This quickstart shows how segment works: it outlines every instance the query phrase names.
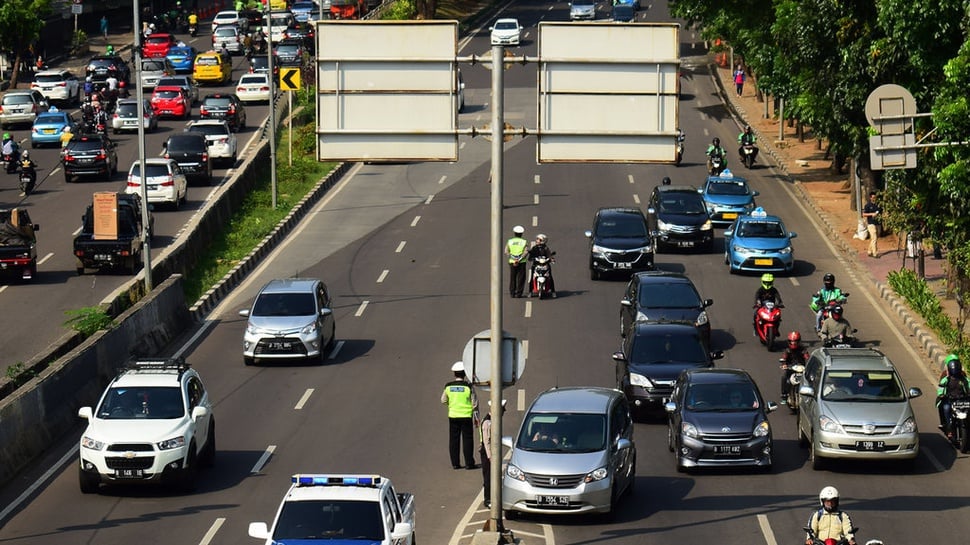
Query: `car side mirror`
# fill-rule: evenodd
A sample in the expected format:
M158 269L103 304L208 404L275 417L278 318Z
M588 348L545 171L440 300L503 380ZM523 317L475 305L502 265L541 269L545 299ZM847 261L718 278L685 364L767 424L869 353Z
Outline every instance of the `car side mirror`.
M711 357L712 360L716 360L721 359L724 357L724 352L719 350L720 351L714 351L710 353Z
M917 387L911 387L908 392L908 397L913 398L919 397L923 394L922 393L921 389Z
M32 224L32 228L35 232L36 231L40 230L40 225L38 224Z
M655 209L651 207L652 208L648 208L647 211L648 214L656 214L656 210Z
M778 409L778 404L775 402L771 401L767 401L766 404L766 411L770 413Z
M756 190L754 190L750 193L752 197L755 197L760 195L760 192Z
M633 306L632 302L628 299L627 298L623 298L620 302L621 306L629 308Z
M670 401L664 404L664 408L667 413L672 413L676 412L677 408L677 404L674 402Z
M592 232L589 230L584 231L585 238L592 238Z
M797 392L801 395L812 397L815 395L815 391L813 387L809 385L802 385Z
M321 316L327 316L332 315L333 311L329 308L321 308L319 312Z
M725 238L729 238L733 236L733 231L729 229L730 230L726 230L723 235Z
M166 140L162 145L163 149L167 149L168 143Z
M793 232L789 232L789 237L790 239L797 238L797 233Z
M619 438L616 443L616 450L623 450L632 448L633 444L629 439L623 438Z
M78 416L85 419L90 420L93 418L93 412L92 407L88 406L79 408L78 412Z
M510 436L503 436L501 439L501 444L505 447L509 448L513 448L513 438Z
M249 317L250 313L250 309L246 308L248 309L243 309L238 312L239 315L243 317Z
M710 298L703 300L703 307L706 308L713 305L714 304L714 300Z
M622 351L617 351L612 354L612 359L615 361L619 362L623 362L627 361L626 357Z

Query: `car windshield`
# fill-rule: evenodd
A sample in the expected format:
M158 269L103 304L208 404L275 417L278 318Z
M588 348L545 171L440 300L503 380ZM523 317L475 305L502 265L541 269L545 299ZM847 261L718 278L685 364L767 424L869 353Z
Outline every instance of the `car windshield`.
M39 74L34 77L34 81L38 83L57 83L66 81L69 77L61 74Z
M89 64L87 68L90 70L99 68L112 69L116 68L115 62L110 59L92 59Z
M183 78L170 78L163 78L159 79L158 84L159 87L171 86L180 87L186 87L186 80Z
M902 402L906 401L902 386L896 374L892 371L840 371L827 371L822 381L822 399L826 401L849 402Z
M181 92L174 90L157 90L154 94L154 98L165 99L173 99L177 98L181 96Z
M708 183L707 191L709 195L732 195L739 196L748 194L748 190L745 183L736 181L712 181Z
M182 136L171 136L165 149L171 152L181 152L200 153L206 150L206 145L204 141L200 141L199 137L195 136L190 137Z
M154 60L144 60L142 66L143 71L159 72L165 70L165 65L161 62Z
M736 412L757 410L760 406L759 397L751 385L740 383L730 384L693 384L688 387L685 393L685 405L688 410L699 412L715 411L722 412Z
M362 542L379 543L385 539L384 530L384 519L378 502L343 500L312 500L310 501L290 501L284 503L274 528L272 537L274 542L301 542L313 540L349 542L354 539Z
M640 308L697 308L701 306L701 302L697 293L691 285L685 282L655 283L651 282L642 286L638 294L638 304Z
M264 293L257 298L252 312L252 316L311 316L315 314L314 296L310 293Z
M231 105L231 100L227 97L208 97L204 100L203 105L207 108L228 109Z
M185 413L184 405L180 388L176 386L169 387L116 387L109 390L97 411L97 417L103 419L119 420L136 419L174 419L183 417Z
M214 35L220 37L234 37L237 35L237 31L235 27L227 26L225 27L220 27L216 29Z
M603 238L644 238L647 234L647 227L641 216L633 214L620 214L601 219L598 224L597 235Z
M660 210L667 213L684 214L702 214L706 213L705 205L699 195L691 193L683 193L679 194L673 193L666 193L661 196L660 201Z
M517 29L517 24L514 22L497 22L494 27L497 30L513 30Z
M283 53L294 54L298 52L300 48L299 44L290 43L288 44L282 44L278 45L276 49L278 54Z
M73 140L69 149L73 153L100 153L103 149L102 143L98 140Z
M169 52L168 57L186 56L192 54L192 49L185 47L172 47Z
M170 38L167 36L162 36L158 37L149 37L146 41L146 45L162 45L170 43Z
M268 81L267 78L260 76L243 76L238 83L241 85L268 85Z
M517 448L528 451L543 452L582 453L602 451L605 447L606 435L606 420L604 415L583 413L530 413L521 427L517 442Z
M214 56L200 56L196 58L195 63L196 66L217 66L220 64L218 58Z
M776 222L763 222L747 221L742 223L738 235L744 237L779 238L784 238L785 234L784 230L780 223Z
M687 363L702 364L707 362L709 357L698 335L680 335L647 333L637 335L633 340L628 360L631 364L642 365L673 363Z
M41 114L36 117L35 122L36 125L47 124L62 124L66 122L64 114Z
M582 7L593 7L595 4L595 0L574 0L572 3L573 6Z
M208 136L217 136L228 137L229 132L223 125L205 124L198 124L189 128L189 131L199 133Z

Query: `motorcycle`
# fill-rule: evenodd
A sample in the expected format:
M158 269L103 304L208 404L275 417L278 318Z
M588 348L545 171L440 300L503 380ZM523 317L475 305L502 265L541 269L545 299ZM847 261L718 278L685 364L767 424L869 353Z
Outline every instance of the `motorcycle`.
M841 334L833 337L822 339L823 346L827 348L850 348L854 347L856 343L856 339L853 334L857 332L857 329L852 329L850 334Z
M19 188L24 195L29 195L34 190L36 183L36 173L34 165L21 165L21 170L19 178Z
M823 540L819 539L815 533L812 530L810 526L803 527L803 529L808 535L813 544L814 545L846 545L850 542L846 538L836 539L831 538ZM866 542L866 545L881 545L883 542L876 540L871 540ZM858 527L852 527L849 531L853 534L857 533L859 529Z
M742 147L742 154L741 159L744 164L748 169L752 169L755 162L756 157L758 153L758 148L753 144L744 144Z
M676 150L675 165L679 166L682 161L685 149L685 145L684 144L686 137L685 135L681 133L676 138L677 145Z
M822 308L822 312L821 321L822 323L829 315L831 310L836 306L840 305L844 307L850 294L846 292L841 294L841 300L831 300L823 304ZM818 332L818 328L816 328L816 332Z
M196 37L197 35L197 25L195 24L190 24L188 28L188 31L191 37Z
M762 344L766 347L769 352L773 351L775 338L778 338L781 319L781 309L784 305L776 305L774 301L769 300L762 303L757 309L754 327L755 332Z
M789 385L788 392L785 400L788 407L792 414L797 413L799 408L799 390L805 368L803 364L789 364L785 358L780 358L781 368L787 375L787 381Z
M16 150L11 154L3 154L2 159L4 169L7 174L12 174L16 172L19 165L19 159L20 155L18 150Z
M970 418L967 417L970 412L970 398L959 398L951 400L950 420L948 424L948 429L952 431L953 435L952 441L953 445L963 453L970 453Z
M711 154L709 157L709 173L713 176L717 176L721 174L725 167L723 157L717 154Z
M538 256L535 259L535 264L532 271L532 277L530 283L530 290L529 297L532 297L534 293L539 299L553 294L550 281L551 277L551 264L553 261L552 257Z

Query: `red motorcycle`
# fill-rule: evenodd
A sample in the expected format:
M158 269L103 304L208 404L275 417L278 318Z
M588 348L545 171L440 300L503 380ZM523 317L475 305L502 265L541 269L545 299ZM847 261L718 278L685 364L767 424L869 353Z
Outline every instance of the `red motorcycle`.
M762 344L764 344L769 352L773 351L775 341L779 335L781 319L781 309L784 305L777 305L771 300L762 303L757 309L754 325L755 332Z

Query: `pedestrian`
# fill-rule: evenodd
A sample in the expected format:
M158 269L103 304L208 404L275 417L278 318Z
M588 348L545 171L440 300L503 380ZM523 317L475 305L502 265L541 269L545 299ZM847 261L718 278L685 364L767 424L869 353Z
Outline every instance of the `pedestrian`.
M453 469L461 469L460 455L463 451L466 469L475 469L473 441L473 416L475 408L475 396L472 386L467 379L463 362L459 361L452 365L454 379L446 384L441 396L441 403L447 405L449 422L449 453Z
M738 64L736 69L733 74L734 82L736 86L736 91L738 96L742 96L743 88L746 76L741 64Z
M523 237L525 230L521 225L516 225L513 229L513 235L507 242L506 249L510 270L510 283L509 290L512 298L522 298L526 277L526 268L528 253L527 249L528 243Z
M481 466L483 478L483 490L484 504L487 508L491 508L491 438L492 424L491 411L482 420L480 427L480 446ZM501 399L501 408L503 415L505 411L507 400ZM491 399L488 404L491 409Z
M108 34L108 21L105 15L100 20L100 30L105 40L107 40Z
M870 241L867 253L870 257L879 258L878 247L878 238L881 234L881 223L880 214L882 210L881 206L877 203L877 195L874 191L869 193L869 202L867 202L863 209L862 216L867 220L867 230Z

